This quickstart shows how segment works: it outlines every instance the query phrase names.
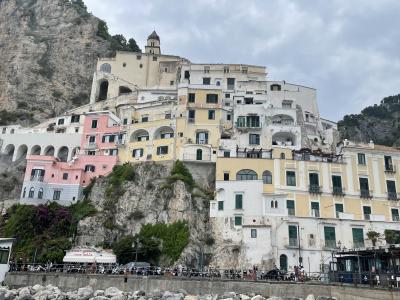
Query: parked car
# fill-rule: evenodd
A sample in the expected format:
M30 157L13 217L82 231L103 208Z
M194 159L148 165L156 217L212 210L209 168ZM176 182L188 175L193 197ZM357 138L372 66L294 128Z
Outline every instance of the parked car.
M278 269L273 269L264 274L264 278L261 279L284 280L285 276L285 272L282 271Z

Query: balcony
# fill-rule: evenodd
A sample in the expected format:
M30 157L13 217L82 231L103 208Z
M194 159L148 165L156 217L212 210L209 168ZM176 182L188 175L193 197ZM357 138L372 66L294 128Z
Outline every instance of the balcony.
M36 181L43 182L44 178L44 176L41 176L33 175L30 177L30 181Z
M336 241L337 240L325 240L325 247L323 248L328 249L335 249L337 248Z
M309 193L312 194L320 194L322 193L321 188L319 185L310 185L309 188Z
M261 129L261 122L253 123L239 122L235 122L235 126L239 129Z
M364 215L364 220L371 220L371 215L369 214L364 214L363 217Z
M87 145L86 149L96 149L96 145L97 146L95 142L89 142Z
M188 118L188 123L195 123L195 118Z
M398 199L397 193L395 192L388 192L388 200L393 200L397 201Z
M319 209L312 209L311 212L312 217L318 218L320 217L320 213Z
M367 190L365 190L361 189L360 192L360 198L368 199L372 198L372 194L371 191Z
M295 216L295 208L288 208L287 211L289 216Z
M342 187L336 187L334 186L332 191L332 195L337 196L344 196L344 191Z
M288 247L298 247L298 239L296 238L289 238L289 242Z
M360 242L355 242L354 241L353 246L356 250L356 248L364 248L365 246L363 241L358 241Z
M383 170L387 173L396 173L396 170L394 165L390 164L385 164L385 170Z

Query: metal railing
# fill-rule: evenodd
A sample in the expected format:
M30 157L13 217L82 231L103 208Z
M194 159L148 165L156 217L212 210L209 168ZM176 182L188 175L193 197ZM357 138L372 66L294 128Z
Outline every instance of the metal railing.
M395 173L396 171L395 166L391 164L387 164L386 166L385 164L385 170L383 171L390 173Z
M322 193L321 188L319 185L310 185L309 188L309 193L314 194L320 194Z
M30 180L31 181L36 181L43 182L44 178L44 176L31 175Z
M369 190L361 189L360 192L360 197L363 198L372 198L372 195L370 191Z
M388 192L388 200L398 200L397 192Z
M332 190L332 194L336 196L342 196L344 195L344 191L342 187L336 187L334 186Z

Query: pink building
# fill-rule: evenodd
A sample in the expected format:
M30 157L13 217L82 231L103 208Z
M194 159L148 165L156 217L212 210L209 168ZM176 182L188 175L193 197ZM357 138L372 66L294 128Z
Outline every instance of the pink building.
M83 188L90 184L91 180L95 177L104 176L111 172L114 166L118 161L118 143L122 142L125 134L121 132L120 120L113 113L106 111L101 112L88 112L83 115L84 120L80 151L70 161L64 162L53 156L37 155L29 155L27 158L27 164L20 202L26 204L38 204L45 203L49 201L56 201L63 205L68 205L74 203L82 198L82 194Z

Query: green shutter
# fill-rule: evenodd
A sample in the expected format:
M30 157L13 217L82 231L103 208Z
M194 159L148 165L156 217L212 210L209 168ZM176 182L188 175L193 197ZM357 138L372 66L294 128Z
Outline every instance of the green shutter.
M311 209L319 210L319 203L317 202L311 202Z
M289 239L297 239L297 226L295 225L290 225L288 226L289 234Z
M354 246L355 248L362 247L364 246L364 242L363 229L361 228L352 228L353 240Z
M235 216L235 220L234 218L235 222L235 226L241 226L242 224L242 217L240 216Z
M220 211L224 209L224 201L218 201L218 210L220 210Z
M363 206L363 211L364 215L370 215L371 213L371 207L367 206Z
M327 226L324 227L325 247L333 248L337 245L336 244L335 227Z
M290 209L294 209L295 208L295 204L294 200L287 200L287 208Z
M243 195L241 194L236 194L235 197L235 208L238 209L243 209Z
M341 188L342 186L341 176L335 175L332 176L332 181L333 187L337 187Z

